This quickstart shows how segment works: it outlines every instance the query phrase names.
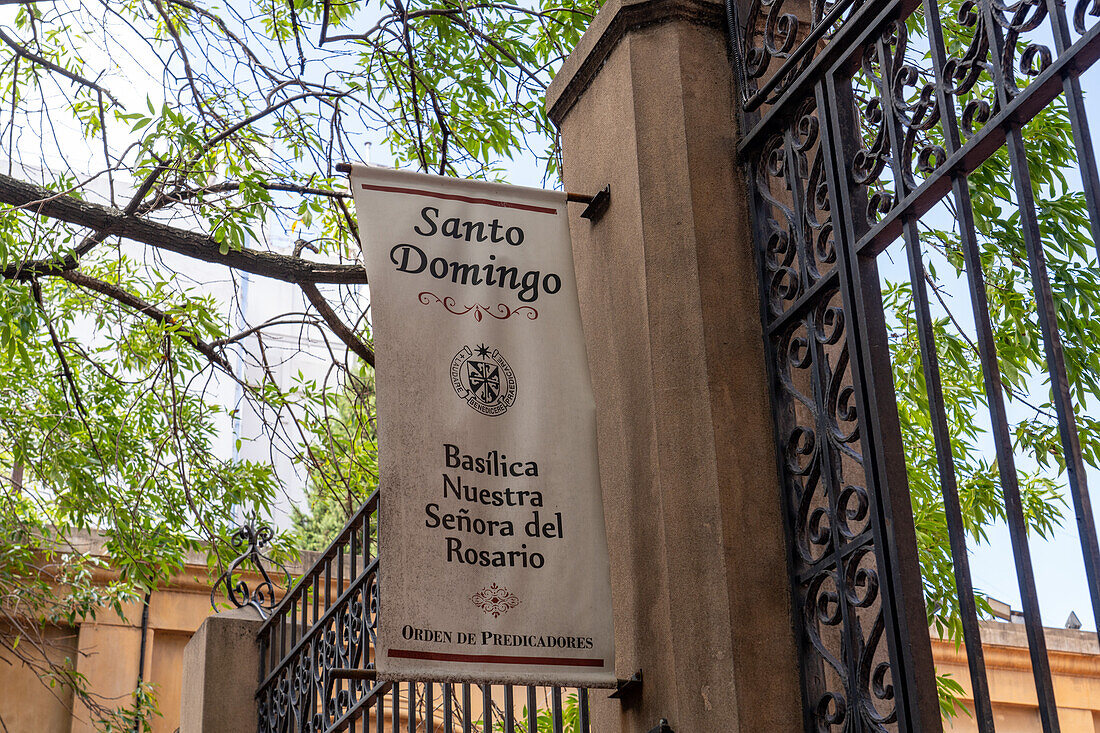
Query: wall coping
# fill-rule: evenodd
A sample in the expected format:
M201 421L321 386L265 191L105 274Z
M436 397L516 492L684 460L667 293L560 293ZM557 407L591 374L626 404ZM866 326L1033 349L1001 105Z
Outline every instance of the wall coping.
M710 27L723 28L726 22L725 3L718 0L608 0L597 14L571 54L567 57L546 91L545 107L552 121L558 126L596 76L604 63L618 44L627 33L649 26L673 22L683 22Z
M99 557L107 556L106 544L108 540L97 530L79 529L70 532L64 536L63 541L75 552L90 556ZM308 570L323 553L317 551L299 550L299 560L287 560L283 563L292 576L298 577ZM184 563L189 572L196 568L205 570L209 569L206 553L200 551L188 550L185 554ZM232 561L233 557L227 557L227 561Z

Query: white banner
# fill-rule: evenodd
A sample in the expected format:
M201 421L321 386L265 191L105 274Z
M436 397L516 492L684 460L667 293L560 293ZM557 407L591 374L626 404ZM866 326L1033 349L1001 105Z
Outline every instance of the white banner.
M380 477L380 621L375 662L382 678L484 681L595 686L613 686L615 676L608 557L596 452L595 410L581 326L564 193L359 166L350 173L369 282L376 365Z

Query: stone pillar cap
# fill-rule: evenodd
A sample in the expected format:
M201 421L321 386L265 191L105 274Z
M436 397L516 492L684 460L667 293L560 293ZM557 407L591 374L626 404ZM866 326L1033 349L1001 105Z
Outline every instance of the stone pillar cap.
M716 27L725 27L725 4L720 0L608 0L597 14L571 54L566 59L546 91L545 107L552 121L558 126L591 82L599 69L618 43L627 33L648 26L677 21Z

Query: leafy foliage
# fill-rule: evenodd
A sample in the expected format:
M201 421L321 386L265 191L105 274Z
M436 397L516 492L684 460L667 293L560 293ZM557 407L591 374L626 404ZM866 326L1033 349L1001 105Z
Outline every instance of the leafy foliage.
M552 704L548 703L536 710L535 729L530 729L528 717L528 708L524 707L520 715L512 724L516 733L554 733L557 729L564 733L581 733L579 700L576 694L563 696L562 702L561 725L560 729L555 728ZM502 715L498 715L494 721L492 729L494 733L504 733L508 726Z
M396 163L457 175L499 178L505 161L518 153L542 155L549 178L557 172L556 140L540 101L554 65L573 47L595 9L593 0L518 5L419 0L207 4L197 0L127 0L109 5L72 0L63 3L9 5L0 18L0 135L8 160L0 188L0 471L0 530L3 534L0 641L12 655L76 691L104 729L133 728L156 710L145 688L126 704L94 699L70 660L60 665L33 650L49 624L124 605L169 578L188 552L208 547L220 563L237 515L270 512L281 488L268 463L219 459L226 426L243 414L259 415L274 458L281 454L309 470L310 512L296 517L305 545L317 547L378 481L373 442L371 347L358 290L364 283L349 196L339 188L334 164L365 159L371 142L385 142ZM241 273L293 283L307 307L289 301L272 314L250 318L239 295L248 286ZM322 376L286 380L279 360L298 347L329 359ZM89 532L103 538L102 555L90 556L73 539ZM106 586L91 578L101 563L116 575Z
M373 370L362 364L343 390L326 395L331 403L328 412L314 430L316 438L308 450L316 457L308 488L308 514L295 507L292 514L298 547L307 550L323 550L333 540L357 509L378 488L377 447L375 434L374 381Z

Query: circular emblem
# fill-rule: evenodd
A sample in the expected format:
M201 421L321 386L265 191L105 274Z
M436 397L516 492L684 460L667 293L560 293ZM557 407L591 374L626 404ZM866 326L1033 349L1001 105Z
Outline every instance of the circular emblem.
M509 365L496 349L491 350L482 343L473 351L468 344L451 359L450 374L453 387L460 398L466 401L469 406L485 416L496 416L503 414L514 402L516 394L516 381L514 373Z

